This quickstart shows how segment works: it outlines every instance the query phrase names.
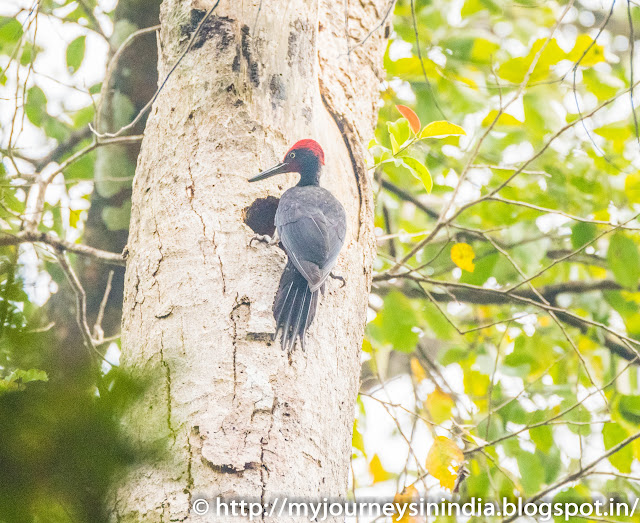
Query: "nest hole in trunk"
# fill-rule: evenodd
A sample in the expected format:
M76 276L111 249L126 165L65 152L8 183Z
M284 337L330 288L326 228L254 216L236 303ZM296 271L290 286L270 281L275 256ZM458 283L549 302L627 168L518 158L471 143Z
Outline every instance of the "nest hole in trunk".
M269 196L265 198L258 198L250 205L243 210L243 217L244 223L252 229L256 234L263 235L273 236L275 232L275 227L274 220L279 201L279 197Z

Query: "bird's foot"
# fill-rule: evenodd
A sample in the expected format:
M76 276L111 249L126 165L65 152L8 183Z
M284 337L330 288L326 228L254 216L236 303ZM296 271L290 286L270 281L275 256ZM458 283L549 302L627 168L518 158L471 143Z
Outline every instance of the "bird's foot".
M268 246L272 246L278 243L280 241L276 233L273 237L268 235L263 235L257 234L249 241L249 246L252 247L254 241L262 243L266 243Z
M329 275L332 279L338 280L342 282L341 286L339 287L341 288L345 287L346 283L346 279L343 276L337 275L331 272Z

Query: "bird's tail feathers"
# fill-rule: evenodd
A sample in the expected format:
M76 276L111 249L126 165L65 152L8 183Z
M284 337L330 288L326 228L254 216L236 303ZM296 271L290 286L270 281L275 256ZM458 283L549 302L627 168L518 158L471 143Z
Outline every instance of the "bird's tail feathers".
M306 280L289 260L282 275L276 295L273 308L276 325L275 339L280 331L282 331L281 343L282 349L291 352L294 348L297 339L299 339L301 347L304 351L305 335L315 316L318 300L319 291L311 291Z

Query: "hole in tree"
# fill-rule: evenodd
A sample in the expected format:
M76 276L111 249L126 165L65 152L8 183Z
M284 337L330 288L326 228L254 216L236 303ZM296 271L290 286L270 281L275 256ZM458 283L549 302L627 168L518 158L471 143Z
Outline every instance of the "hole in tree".
M267 196L269 197L256 199L251 205L244 209L243 213L244 219L244 223L250 227L256 234L263 235L273 236L275 229L274 220L279 200L278 198L271 196Z

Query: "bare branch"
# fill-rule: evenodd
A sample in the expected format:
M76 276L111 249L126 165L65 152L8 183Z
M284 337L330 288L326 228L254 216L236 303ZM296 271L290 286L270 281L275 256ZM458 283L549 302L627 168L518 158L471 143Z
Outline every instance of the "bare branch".
M87 320L86 305L86 293L79 280L75 272L71 266L64 251L56 251L56 255L59 263L65 274L76 296L76 320L82 334L84 343L87 349L92 353L97 353L96 345L90 331Z
M46 190L48 186L58 174L62 172L69 166L98 147L115 143L132 142L136 142L142 139L142 135L137 135L110 139L96 140L74 154L61 164L57 168L46 174L40 174L37 183L32 186L28 194L26 207L24 212L25 220L24 226L27 231L36 232L44 206Z
M518 303L531 305L547 312L554 312L560 321L579 329L583 334L587 333L590 327L597 327L606 331L603 343L611 352L620 356L627 360L635 360L638 353L636 347L640 346L640 342L621 333L602 323L577 315L566 309L543 303L530 291L523 290L516 292L485 288L458 282L449 282L418 276L408 273L397 275L384 275L385 279L402 278L414 281L419 284L423 282L439 287L448 291L441 293L430 293L437 302L458 302L487 305L514 304ZM593 282L568 282L564 284L551 285L538 290L542 295L546 295L549 302L554 303L550 298L566 292L572 292L579 293L591 290L617 290L622 288L616 283L605 280Z
M126 261L122 254L105 251L85 245L73 243L56 237L46 232L42 232L25 230L13 235L0 233L0 246L15 245L23 243L43 243L48 245L59 251L67 251L84 256L90 257L108 264L120 266L126 266Z

